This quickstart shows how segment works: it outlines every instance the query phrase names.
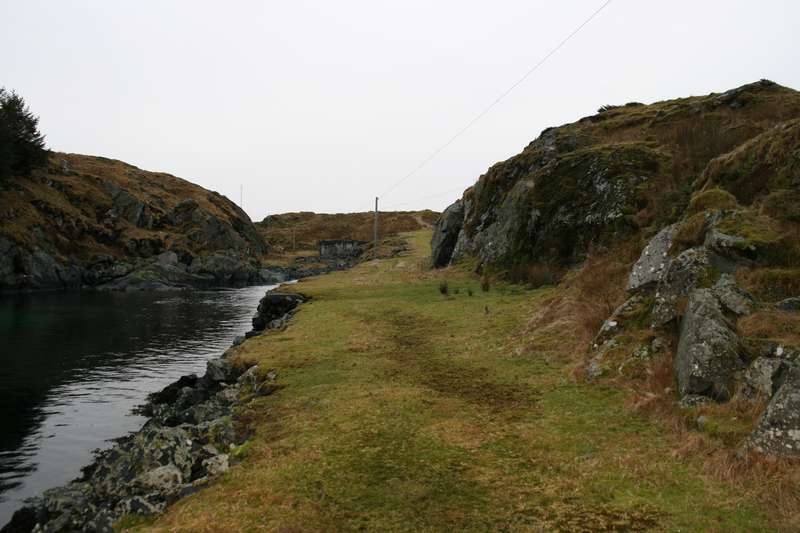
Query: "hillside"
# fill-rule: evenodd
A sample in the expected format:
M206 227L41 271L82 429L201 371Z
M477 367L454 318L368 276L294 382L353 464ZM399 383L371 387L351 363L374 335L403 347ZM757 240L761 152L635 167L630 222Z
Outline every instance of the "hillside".
M46 167L38 169L29 177L12 177L0 190L0 289L59 288L110 284L118 288L223 285L253 281L258 278L259 259L269 248L246 214L224 196L168 174L145 171L120 161L75 154L51 153Z
M438 221L431 241L434 266L464 264L488 278L497 277L537 287L556 287L545 306L530 315L529 329L537 333L526 350L573 361L572 378L634 391L630 403L640 412L652 414L682 439L687 450L707 455L709 468L739 483L796 492L799 474L795 462L800 456L800 156L800 93L765 80L725 92L646 105L604 106L597 115L545 131L519 154L490 168ZM798 500L773 494L785 513L796 514Z
M436 236L434 259L438 267L473 255L486 266L508 268L533 262L546 263L556 270L580 263L593 250L607 249L624 240L649 235L684 216L692 194L710 185L703 172L714 172L721 162L709 163L718 156L732 152L780 124L800 117L800 93L765 80L720 94L666 101L648 105L632 103L621 106L604 106L599 113L567 125L546 129L518 155L494 165L450 209L447 231ZM792 182L788 177L748 189L740 187L733 192L744 205L758 207L773 190L785 190ZM773 158L793 158L791 145L787 153L764 153L766 166Z
M257 223L257 227L269 245L288 251L295 249L314 249L319 240L336 239L350 239L370 242L373 238L374 212L331 214L324 214L309 212L298 212L272 215ZM413 231L429 227L438 219L439 213L428 210L422 211L398 212L380 212L379 217L380 237L390 237L402 232Z

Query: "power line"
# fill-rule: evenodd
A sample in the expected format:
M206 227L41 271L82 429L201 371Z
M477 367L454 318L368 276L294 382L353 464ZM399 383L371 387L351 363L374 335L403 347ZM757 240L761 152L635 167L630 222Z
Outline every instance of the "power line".
M603 10L610 4L612 0L608 0L595 11L529 70L518 80L507 89L490 104L479 113L445 143L433 152L411 171L395 183L380 196L383 197L392 191L409 178L415 174L455 141L499 103L518 86L522 83L534 72L599 14Z
M415 203L419 201L437 197L442 196L446 194L451 194L455 192L462 192L469 186L463 186L457 188L428 195L418 197L413 200L390 205L384 207L384 210L387 210L408 205Z

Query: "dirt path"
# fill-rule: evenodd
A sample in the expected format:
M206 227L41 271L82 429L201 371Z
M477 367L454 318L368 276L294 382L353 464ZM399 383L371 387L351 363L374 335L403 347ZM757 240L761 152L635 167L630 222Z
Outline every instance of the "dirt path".
M256 359L262 367L276 369L283 389L250 405L240 416L256 427L256 435L240 454L244 460L212 486L180 502L147 528L164 531L721 531L762 531L769 525L763 511L729 487L704 479L697 464L673 457L674 437L625 409L623 392L608 387L571 382L568 365L532 355L519 355L527 318L549 293L499 285L483 293L478 279L466 271L427 272L419 270L430 234L422 231L411 236L412 252L403 257L360 265L356 269L302 282L296 288L314 298L302 307L287 330L253 338L238 349L238 357ZM437 289L446 277L450 295L444 296Z

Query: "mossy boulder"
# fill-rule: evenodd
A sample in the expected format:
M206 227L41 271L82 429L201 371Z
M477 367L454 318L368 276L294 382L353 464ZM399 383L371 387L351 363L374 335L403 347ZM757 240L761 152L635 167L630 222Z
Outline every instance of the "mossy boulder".
M721 304L710 289L697 289L690 294L686 312L681 322L679 342L675 360L675 365L678 388L681 395L706 395L718 400L728 400L734 392L734 373L744 367L744 363L740 357L740 344L733 325L725 316Z

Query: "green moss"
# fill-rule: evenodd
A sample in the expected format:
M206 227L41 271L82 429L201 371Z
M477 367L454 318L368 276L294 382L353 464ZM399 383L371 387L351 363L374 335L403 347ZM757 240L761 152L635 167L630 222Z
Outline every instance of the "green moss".
M755 255L756 259L763 264L774 265L788 265L795 264L800 257L800 250L798 250L797 244L782 233L776 221L767 216L757 214L751 210L737 212L718 223L715 227L722 233L743 238L742 242L734 243L734 247L738 248L746 255Z
M716 188L698 192L692 196L689 206L689 211L692 215L712 209L734 209L738 207L738 203L735 197L730 193L722 189Z
M673 239L673 243L670 250L670 255L675 256L685 250L703 243L707 228L707 217L705 211L691 216L682 221Z
M237 446L232 449L230 453L230 457L235 460L240 460L246 457L252 450L252 440L248 440L242 444Z
M736 412L736 410L724 407L712 406L711 411L703 414L705 418L701 425L698 429L703 433L719 441L723 444L729 447L734 447L738 445L752 432L753 426L752 419Z
M132 531L152 525L155 520L155 517L147 517L135 514L127 514L120 518L113 526L114 531Z

